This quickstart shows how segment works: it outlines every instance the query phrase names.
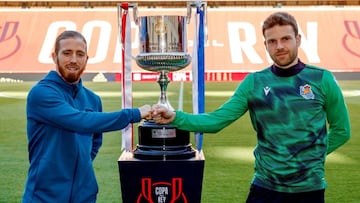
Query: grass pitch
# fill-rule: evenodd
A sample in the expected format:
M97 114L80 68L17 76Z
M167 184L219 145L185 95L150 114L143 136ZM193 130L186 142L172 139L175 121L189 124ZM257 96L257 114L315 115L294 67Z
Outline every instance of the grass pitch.
M253 173L253 161L252 150L256 143L255 133L250 124L249 116L247 114L234 123L216 134L205 134L203 148L205 156L205 167L202 192L202 203L236 203L245 202ZM0 201L5 203L20 202L22 195L27 174L28 162L25 109L27 92L34 83L30 82L23 83L12 83L0 84L0 175ZM360 115L360 81L339 81L345 95L351 117L352 131L352 137L350 141L329 156L326 163L326 177L328 184L326 191L326 203L354 203L360 201L360 175L359 171L360 165L360 140L358 136L360 131L359 127ZM104 133L104 143L94 163L96 173L99 186L98 203L121 203L121 195L117 161L121 153L121 131ZM103 101L104 111L120 110L121 106L121 83L85 83L85 85L99 94ZM238 82L225 82L219 83L211 82L206 84L206 111L212 111L224 102L237 87ZM152 104L158 102L159 88L156 83L133 83L134 106L139 106L145 104ZM174 108L178 108L180 83L172 82L168 88L168 97ZM188 112L192 112L191 91L191 83L184 83L183 109ZM135 124L135 139L137 134ZM194 140L192 136L191 140L194 145Z

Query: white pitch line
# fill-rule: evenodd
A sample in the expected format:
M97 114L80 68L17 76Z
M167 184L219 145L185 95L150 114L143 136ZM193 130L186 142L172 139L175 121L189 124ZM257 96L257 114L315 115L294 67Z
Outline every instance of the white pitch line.
M360 96L360 90L344 90L342 91L344 95L344 97L349 97Z
M25 99L27 97L28 93L29 92L21 91L4 91L0 92L0 97L13 98L21 99ZM158 97L160 93L157 91L135 91L137 92L133 92L132 94L134 98L151 97ZM121 92L109 91L95 91L95 93L99 95L101 97L121 97ZM170 92L166 93L169 95L173 95L175 93Z
M253 152L254 148L250 147L228 147L224 146L226 147L211 147L207 149L212 155L218 158L225 159L236 160L248 162L254 162L254 157ZM350 164L356 163L356 161L338 152L333 152L329 155L328 155L326 159L326 163Z
M184 87L184 83L182 80L180 84L179 97L178 106L178 110L183 110L183 95Z

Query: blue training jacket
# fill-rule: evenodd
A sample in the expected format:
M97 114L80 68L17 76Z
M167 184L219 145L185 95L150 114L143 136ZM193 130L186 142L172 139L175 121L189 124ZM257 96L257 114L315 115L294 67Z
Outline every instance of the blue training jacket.
M130 123L140 122L141 118L140 112L137 108L131 109L125 109L115 112L102 112L101 98L82 85L82 81L76 84L71 85L67 83L60 77L56 71L50 71L45 78L38 82L30 91L28 95L26 112L27 114L27 127L29 159L30 165L22 203L35 202L68 203L88 203L96 201L96 196L98 191L98 187L92 163L97 154L102 142L102 133L110 131L119 130L125 127Z

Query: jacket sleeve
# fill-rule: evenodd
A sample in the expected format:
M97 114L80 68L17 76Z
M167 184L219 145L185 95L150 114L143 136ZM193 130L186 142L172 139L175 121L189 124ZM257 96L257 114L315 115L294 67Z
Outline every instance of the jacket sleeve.
M103 138L103 134L101 133L95 133L92 138L92 145L91 154L91 158L93 161L96 157L100 148L102 145ZM97 99L98 111L101 112L103 111L102 105L102 101L101 101L100 97L96 96Z
M73 131L81 133L99 133L123 129L125 127L130 123L140 122L141 118L140 111L136 108L124 109L114 112L104 112L82 111L71 106L65 99L61 91L47 86L38 86L29 92L27 103L27 113L28 119L30 119L70 131Z
M97 133L93 135L92 147L91 154L91 159L94 160L102 144L102 135L103 137L102 133Z
M175 126L181 129L194 132L215 133L221 130L226 127L246 113L248 109L248 105L247 100L249 87L248 85L252 83L248 76L238 87L234 93L226 102L213 112L198 114L192 114L179 111L176 111L176 116L173 122Z
M328 129L328 143L327 154L329 154L341 146L349 140L351 134L350 131L350 121L346 104L341 90L337 82L331 72L325 71L322 84L325 91L325 110L327 115Z

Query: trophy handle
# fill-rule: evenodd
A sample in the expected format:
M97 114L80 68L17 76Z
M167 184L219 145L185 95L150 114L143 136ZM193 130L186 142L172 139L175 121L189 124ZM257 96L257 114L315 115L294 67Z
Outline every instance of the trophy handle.
M189 24L191 19L192 6L192 2L187 2L187 13L186 20L187 24Z
M200 1L197 1L193 2L187 2L187 13L186 20L187 24L189 24L191 19L192 7L202 7L204 12L204 28L205 34L204 32L205 41L207 41L207 35L208 37L207 30L207 2Z
M118 25L118 36L121 36L122 36L122 16L123 10L128 10L128 8L133 8L133 16L135 24L138 25L138 13L137 4L135 3L121 3L117 5L117 9ZM119 40L120 40L120 44L122 44L122 38L120 37Z

